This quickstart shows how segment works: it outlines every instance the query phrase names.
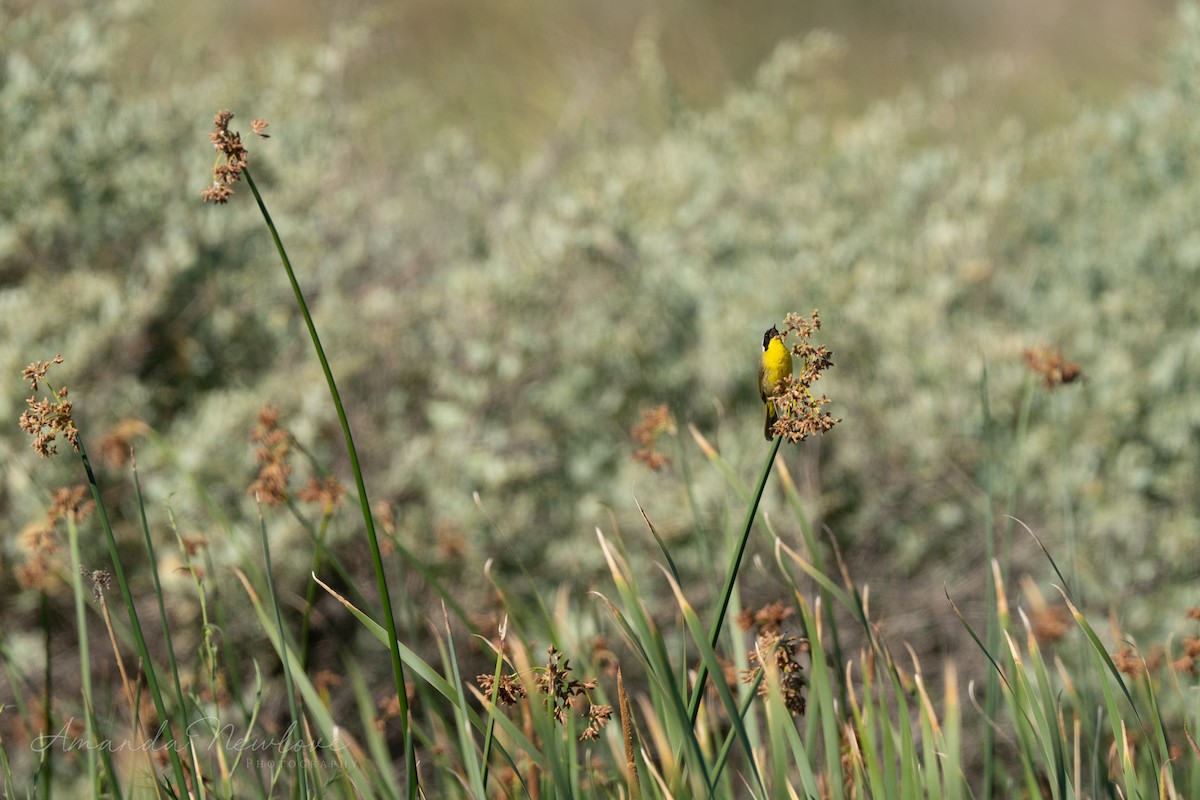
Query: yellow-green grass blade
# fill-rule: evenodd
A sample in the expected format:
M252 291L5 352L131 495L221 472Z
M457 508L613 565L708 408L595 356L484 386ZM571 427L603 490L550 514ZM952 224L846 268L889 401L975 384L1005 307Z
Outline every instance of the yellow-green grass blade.
M442 659L444 673L449 674L449 683L457 689L457 702L451 705L455 730L458 738L459 757L466 772L466 781L472 792L478 797L486 797L481 764L483 756L472 735L472 724L468 715L463 711L469 707L455 651L452 632L448 616L444 610L444 639L438 638L438 646Z
M290 663L293 681L303 697L307 713L316 723L317 729L321 736L321 742L331 747L342 747L343 741L338 726L321 700L320 695L301 667L299 659L292 646L283 638L263 606L257 592L239 568L234 568L234 573L242 583L265 633L281 659L287 659ZM349 768L351 778L359 785L365 785L365 777L356 763L350 763Z
M378 788L387 800L398 800L402 791L396 781L392 770L379 768L391 762L391 757L381 732L376 725L377 720L374 703L362 674L354 658L347 657L342 660L351 684L366 740L367 750L370 754L369 766L372 772L372 785Z
M721 456L719 452L700 432L693 424L689 424L688 428L697 444L706 457L726 479L729 484L739 496L743 502L749 504L752 500L752 493L750 489L741 479L734 468Z
M849 687L846 693L847 703L851 716L850 722L857 737L861 777L865 778L870 786L876 787L882 797L895 798L899 794L898 777L892 769L883 770L879 754L882 744L879 737L888 735L886 706L881 702L883 732L879 731L876 722L877 713L875 704L874 671L870 669L863 669L861 705L852 687L852 664L848 663L846 667L845 683Z
M627 563L613 548L607 538L597 529L597 535L614 583L626 608L626 613L622 613L608 598L596 593L604 601L633 648L643 660L654 687L658 690L654 695L662 722L670 727L673 741L679 743L680 751L689 752L705 787L712 788L709 770L691 722L691 715L685 705L683 688L676 679L662 636L653 620L646 612L632 584ZM678 716L681 709L684 716Z
M418 655L401 642L397 642L403 662L414 670L414 673L444 697L453 702L458 701L458 691L448 681ZM368 615L355 606L351 602L313 575L314 580L331 596L345 607L354 617L360 621L370 634L384 645L388 647L387 632ZM472 721L482 731L482 723L476 715Z
M816 635L817 625L806 601L800 593L796 592L793 597L799 610L805 630L809 632L810 658L811 667L810 682L809 713L817 718L824 744L828 785L832 800L841 800L844 796L844 777L840 757L840 737L837 706L834 700L832 682L820 636Z
M723 671L714 651L709 644L707 635L694 609L684 595L682 589L664 569L671 588L702 661L712 675L721 675ZM753 757L753 752L737 703L724 680L713 680L714 685L728 715L728 721L745 751L753 780L758 789L766 792Z
M712 781L702 748L690 723L689 715L659 634L642 620L638 630L612 602L602 595L597 595L606 603L612 615L628 642L641 659L651 682L652 694L660 723L667 725L671 734L670 739L679 743L680 752L675 753L675 762L679 761L680 753L686 751L695 765L695 772L706 788L711 789ZM634 615L634 619L641 617L640 613Z

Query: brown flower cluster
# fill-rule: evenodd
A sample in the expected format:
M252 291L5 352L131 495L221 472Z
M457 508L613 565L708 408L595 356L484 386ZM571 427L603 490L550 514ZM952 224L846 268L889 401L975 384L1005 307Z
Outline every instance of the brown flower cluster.
M794 614L794 609L781 600L765 605L756 610L745 609L738 617L738 625L744 632L756 628L756 648L749 652L749 662L754 666L740 674L742 683L750 683L762 679L763 667L773 657L774 668L778 671L783 698L786 706L793 715L800 716L806 711L806 701L803 692L807 682L797 656L810 650L808 640L801 637L782 635L783 623ZM757 691L758 696L766 696L769 688L766 681L761 681Z
M808 641L800 637L783 636L779 633L764 630L759 633L755 649L748 652L750 663L759 665L748 670L743 676L743 682L750 683L758 679L768 659L772 659L779 676L780 686L784 704L794 717L804 715L806 708L806 700L804 693L807 681L797 657L808 650ZM769 685L763 680L757 691L758 696L767 696Z
M669 465L671 459L657 450L657 441L662 434L675 432L675 425L667 405L663 404L654 408L643 410L642 421L631 430L632 437L639 446L633 456L635 460L643 463L651 470L658 471Z
M565 724L568 712L574 704L575 698L584 697L597 686L595 680L581 681L574 677L569 663L555 647L551 646L548 650L547 666L538 669L534 678L534 684L538 692L543 695L556 721ZM488 673L476 676L476 682L480 689L490 697L495 689L497 700L506 705L515 705L518 700L527 697L528 691L518 672L501 676L498 687L494 681L494 676ZM589 723L579 737L579 741L596 740L612 715L612 706L590 704L585 717Z
M81 575L92 582L92 592L94 597L98 600L102 599L103 592L109 589L112 581L112 574L108 569L90 570L81 564L80 569Z
M1138 678L1144 673L1149 665L1136 650L1128 646L1124 646L1117 652L1112 654L1112 661L1117 670L1133 678Z
M1182 641L1184 651L1182 656L1171 663L1172 669L1176 672L1194 677L1198 674L1197 661L1200 657L1200 637L1194 636L1185 636Z
M501 673L498 687L492 674L479 674L476 679L479 688L489 697L493 697L502 704L508 706L513 706L521 699L527 697L527 692L517 673L505 674Z
M87 486L80 485L67 488L60 488L53 490L51 505L47 513L47 525L52 527L56 525L59 520L69 518L77 524L82 522L95 508L95 503Z
M14 570L18 584L24 588L45 590L49 588L50 579L55 573L55 560L61 548L54 537L54 528L41 523L35 523L25 527L19 534L19 545L26 555L26 560Z
M1074 628L1074 618L1067 606L1063 605L1047 605L1043 603L1030 611L1029 618L1032 633L1040 643L1052 643L1060 641Z
M573 677L569 663L555 647L551 646L548 650L548 660L545 668L537 673L536 680L539 691L546 696L556 720L565 723L567 709L571 706L573 698L585 695L596 686L596 680L580 681ZM590 705L587 717L589 721L588 725L580 736L580 741L598 739L601 730L611 717L611 706L603 705Z
M1200 673L1198 666L1200 659L1200 636L1194 635L1184 635L1181 639L1183 650L1183 655L1171 662L1172 669L1176 672L1194 677ZM1185 619L1192 621L1200 620L1200 609L1190 608L1185 612Z
M53 489L51 504L43 521L29 526L21 532L22 549L27 553L27 559L16 571L17 581L25 588L47 588L47 578L54 572L53 563L61 549L54 536L59 521L69 519L77 524L83 521L96 507L86 486Z
M98 458L114 469L118 469L124 466L130 459L133 449L133 442L135 438L148 434L151 429L146 423L139 419L129 418L119 422L107 431L98 441L95 448Z
M1129 645L1123 645L1116 653L1110 654L1114 665L1121 672L1137 679L1147 672L1155 672L1165 666L1175 673L1195 677L1200 674L1200 635L1180 633L1179 640L1182 645L1182 654L1176 658L1171 658L1171 653L1159 645L1152 646L1145 657ZM1190 608L1185 611L1184 618L1190 621L1200 621L1200 609Z
M377 704L377 716L374 722L374 727L381 732L385 730L388 722L400 718L400 705L397 693L393 692L391 694L380 698ZM416 687L412 681L405 681L405 688L406 700L410 707L416 695Z
M342 505L346 490L339 480L331 475L322 479L310 478L308 484L297 493L297 498L303 502L321 505L326 514L331 514L333 510Z
M750 609L745 609L738 615L737 622L742 631L748 631L756 627L761 632L780 633L783 623L794 614L794 609L780 600L766 605L756 610Z
M1060 351L1047 347L1025 349L1023 353L1028 369L1041 376L1044 386L1048 389L1054 389L1061 385L1072 383L1082 375L1082 368L1078 363L1066 361Z
M831 401L823 394L817 398L811 389L825 370L833 366L832 353L823 345L814 345L812 339L820 327L819 313L815 310L808 319L790 312L785 319L783 335L784 339L794 333L798 341L790 347L792 355L802 366L799 375L784 377L773 396L781 412L773 428L773 435L780 436L791 442L799 442L812 435L824 433L840 421L821 408Z
M53 360L46 362L33 362L22 371L22 379L30 382L33 395L26 400L27 409L19 419L19 427L34 438L32 448L44 458L57 453L57 447L54 443L60 435L79 453L79 434L72 416L72 403L66 399L68 392L67 386L54 390L46 381L46 373L52 365L61 364L65 360L58 354ZM50 393L49 397L38 398L37 393L42 383Z
M233 193L232 185L241 179L242 172L248 165L248 153L242 141L239 133L229 129L229 122L235 117L229 110L223 110L214 116L214 130L209 135L215 149L221 154L213 170L213 183L202 191L202 197L205 202L211 201L217 204L225 204ZM265 120L257 119L251 122L253 132L262 139L270 138L264 131L268 124Z
M256 459L259 465L259 473L247 491L265 506L280 506L288 499L287 487L292 468L288 461L293 437L287 430L279 426L277 409L272 406L264 406L259 412L257 429L250 439L256 446Z

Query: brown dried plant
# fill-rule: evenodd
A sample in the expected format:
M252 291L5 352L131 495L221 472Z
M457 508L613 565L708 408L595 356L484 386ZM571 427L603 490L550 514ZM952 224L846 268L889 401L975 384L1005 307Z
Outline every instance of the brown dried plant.
M259 465L259 472L247 491L265 506L278 506L284 504L288 497L288 482L293 468L288 461L292 444L292 434L279 425L278 410L269 404L260 410L256 429L250 440L256 445L256 459Z
M633 454L633 458L655 471L661 470L670 464L670 458L657 450L657 442L663 434L673 434L676 430L674 421L666 404L662 404L653 408L644 410L641 422L631 430L631 435L639 447Z
M67 398L69 389L65 386L55 390L46 379L46 374L51 366L63 363L64 359L58 354L53 360L46 362L33 362L22 371L22 378L30 382L33 395L25 401L28 407L20 416L19 424L22 430L33 437L32 448L44 458L57 453L56 439L60 436L69 443L74 451L79 452L79 434L72 416L73 405ZM50 394L41 398L36 395L42 383Z
M1045 346L1023 350L1023 354L1028 368L1041 377L1044 386L1051 390L1063 385L1074 382L1082 376L1082 368L1078 363L1067 361L1060 351Z
M241 139L240 133L230 130L229 123L234 117L233 113L226 109L217 113L214 118L214 130L210 134L210 139L219 155L213 169L213 183L201 192L204 202L212 201L217 204L224 204L234 192L232 186L241 179L242 172L249 164L249 155ZM264 119L254 119L251 124L254 134L266 140L270 136L264 132L268 124Z
M823 394L818 397L813 391L813 387L825 370L833 366L832 353L823 345L816 345L811 341L820 327L819 314L815 309L808 320L792 312L787 315L782 333L785 343L792 333L798 340L790 347L793 359L802 366L798 374L786 376L777 387L773 395L780 413L773 427L773 434L791 442L799 442L813 435L823 433L841 421L821 409L831 401Z
M533 688L544 697L548 708L556 721L565 725L570 710L575 706L576 698L586 698L596 686L596 680L579 681L574 675L569 663L555 647L551 645L548 649L548 659L545 667L537 668L532 681ZM530 681L523 679L518 672L502 674L498 686L492 674L481 674L476 677L476 684L488 697L495 696L502 704L511 706L528 696ZM595 740L612 716L612 706L589 703L588 710L583 716L587 721L587 725L579 737L580 741Z

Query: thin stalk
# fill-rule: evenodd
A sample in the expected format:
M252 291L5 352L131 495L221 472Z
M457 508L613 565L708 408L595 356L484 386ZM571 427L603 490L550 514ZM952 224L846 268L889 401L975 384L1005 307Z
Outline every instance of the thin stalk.
M186 700L183 692L173 645L170 622L165 605L162 588L157 568L157 559L146 514L137 468L136 457L131 453L131 470L144 540L151 567L149 571L153 583L161 625L164 637L164 644L178 704L179 726L185 733L188 729L188 716ZM198 788L201 799L205 795L201 784Z
M68 514L65 519L67 529L73 592L74 596L75 616L81 672L81 690L87 711L85 716L87 741L94 744L98 741L92 712L94 705L91 678L91 665L89 641L87 627L85 591L83 584L82 565L79 546L78 528L72 516ZM86 761L88 773L94 775L98 773L95 748L89 747L86 753ZM92 781L93 796L98 796L98 781Z
M1082 607L1085 602L1083 588L1079 582L1077 565L1078 561L1076 542L1077 529L1069 487L1068 472L1068 455L1071 441L1067 429L1066 392L1057 392L1056 396L1055 411L1055 429L1060 432L1059 452L1062 495L1063 525L1066 535L1069 564L1067 574L1070 584L1069 589L1077 603Z
M406 785L410 799L417 796L417 776L413 740L409 725L409 713L403 664L401 659L387 579L360 463L348 420L332 371L299 284L278 232L248 168L243 167L242 173L257 202L276 247L324 374L344 436L371 551L384 618L398 702L398 718L401 736L405 743Z
M718 608L712 624L709 640L710 647L715 650L719 641L725 616L730 603L739 569L762 496L776 456L782 442L782 437L776 436L762 469L755 491L751 498L738 543L720 597ZM692 726L695 726L709 671L701 661L689 708L689 714Z
M716 559L712 557L710 549L709 538L706 534L706 528L700 512L700 507L695 494L694 484L687 455L687 449L684 445L682 437L675 435L681 479L684 485L689 509L693 517L694 535L699 545L704 564L712 570L711 578L716 579Z
M40 591L39 615L44 637L44 664L43 728L46 735L51 735L52 727L51 701L52 697L52 672L51 641L48 596L43 587ZM42 785L42 797L47 800L51 797L52 757L53 748L48 747L43 750L43 756L39 771Z
M981 385L982 438L984 451L983 468L983 482L985 497L984 521L985 531L985 554L987 567L985 571L985 604L987 608L987 623L986 630L987 652L992 653L998 652L1001 634L995 577L992 565L996 558L996 537L993 502L995 458L992 423L988 398L988 386L987 367L984 363ZM991 800L996 776L995 740L996 736L995 719L998 711L1000 690L997 670L987 670L984 704L985 709L984 730L984 753L983 800Z
M144 673L161 727L161 731L166 737L166 747L176 782L177 791L184 794L187 790L187 783L182 762L177 749L175 735L163 700L158 677L153 665L133 599L124 571L110 521L100 494L100 490L81 438L78 447L78 452L84 467L113 565L114 576L125 604L139 657L142 661Z
M316 601L317 583L311 576L318 574L321 570L325 553L325 542L332 513L332 508L328 508L323 515L321 523L315 539L315 545L308 584L306 592L299 647L301 663L306 670L309 665L310 653L311 613Z
M290 733L289 739L294 741L294 755L303 752L304 745L300 728L301 722L287 649L281 610L272 570L267 529L259 506L259 523L268 591L274 608L276 626L280 644L280 650L287 696L292 722L288 729ZM306 759L297 757L297 788L301 800L307 800L308 796L307 770L303 765Z

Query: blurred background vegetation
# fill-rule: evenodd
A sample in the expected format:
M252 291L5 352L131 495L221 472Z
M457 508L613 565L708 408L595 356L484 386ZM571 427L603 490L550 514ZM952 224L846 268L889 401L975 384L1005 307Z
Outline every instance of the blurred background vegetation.
M1194 601L1200 455L1200 333L1192 291L1200 266L1197 96L1200 91L1200 12L1166 2L1098 1L617 2L418 0L400 3L4 3L0 114L5 162L0 181L0 407L11 424L2 430L0 606L9 638L37 605L12 577L24 557L17 531L43 515L50 487L81 480L74 459L38 464L15 424L28 389L17 379L24 364L59 354L87 442L134 417L155 431L138 439L138 472L163 536L170 507L184 533L205 537L218 566L254 557L253 430L258 409L269 402L320 464L349 481L336 421L286 284L247 190L219 209L199 202L215 157L206 137L214 111L230 107L247 136L252 117L269 119L271 140L250 142L253 166L309 297L363 450L372 497L393 504L398 538L485 616L492 607L485 572L543 591L565 582L575 604L591 609L584 590L603 579L593 529L617 526L651 558L635 498L685 561L697 602L714 589L713 559L741 505L686 431L693 423L749 481L765 453L754 376L762 331L791 311L820 310L836 366L822 383L843 423L820 443L786 450L813 517L838 543L895 634L926 652L970 647L945 603L944 586L981 621L985 481L991 481L1064 563L1074 536L1086 602L1119 609L1129 630L1158 636ZM680 423L662 474L634 461L630 429L662 402ZM295 517L268 513L284 586L302 595L312 549ZM1021 353L1048 344L1083 366L1083 380L1054 392L1041 389ZM136 534L127 468L102 464L101 480L130 537ZM370 587L360 526L343 512L332 540ZM1051 571L1024 534L1012 538L1011 556L1045 583ZM407 575L405 625L423 630L425 583ZM986 448L981 384L986 363L992 438ZM105 561L100 539L84 543L89 566ZM747 602L775 597L746 577Z

